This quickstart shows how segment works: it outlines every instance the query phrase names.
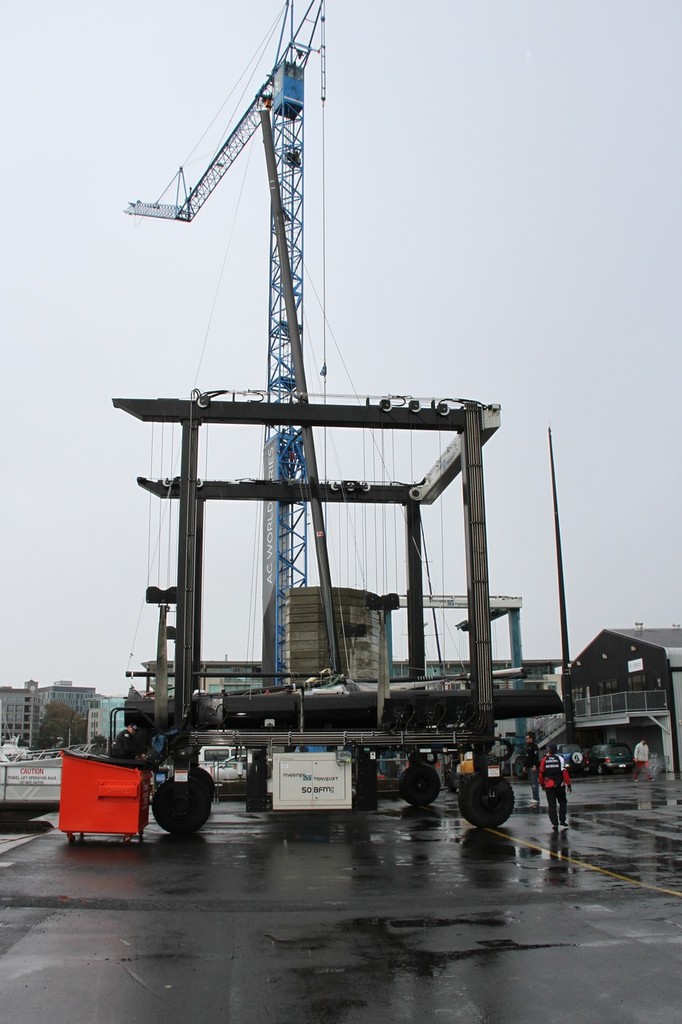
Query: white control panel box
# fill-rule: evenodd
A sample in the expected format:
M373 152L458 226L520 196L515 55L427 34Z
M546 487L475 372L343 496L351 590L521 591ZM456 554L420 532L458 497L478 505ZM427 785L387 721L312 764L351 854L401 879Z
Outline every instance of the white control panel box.
M272 789L272 810L301 809L350 809L352 805L352 769L350 760L345 760L334 752L277 754L273 754Z

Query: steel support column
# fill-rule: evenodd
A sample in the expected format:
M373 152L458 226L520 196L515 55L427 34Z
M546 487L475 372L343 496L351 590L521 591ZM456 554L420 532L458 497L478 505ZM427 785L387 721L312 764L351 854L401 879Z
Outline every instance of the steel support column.
M190 710L193 674L195 668L194 651L196 631L195 604L197 545L197 502L198 422L192 418L182 421L182 446L179 503L177 605L175 671L175 726L180 727Z
M485 736L492 736L494 725L489 586L481 431L481 407L476 403L465 403L466 428L462 436L462 478L465 536L472 702L477 711L476 731Z
M196 496L196 518L194 570L193 613L193 662L192 683L189 691L194 690L198 684L197 680L201 669L202 647L203 560L204 544L204 525L206 502L202 496Z
M406 503L406 548L407 580L406 587L409 668L411 673L426 675L424 628L423 594L421 508L419 502L411 500Z

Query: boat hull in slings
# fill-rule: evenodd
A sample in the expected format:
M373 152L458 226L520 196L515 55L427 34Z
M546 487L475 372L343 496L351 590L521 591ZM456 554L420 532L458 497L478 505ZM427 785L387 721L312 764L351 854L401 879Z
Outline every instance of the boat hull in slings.
M298 728L303 717L306 728L344 730L379 728L389 733L406 728L414 729L433 728L448 730L465 727L471 707L472 695L469 689L453 690L415 689L392 693L385 701L381 724L377 723L377 691L361 691L338 693L302 692L264 692L224 695L199 693L194 700L195 726L199 729L253 730L271 728L278 730ZM559 714L564 710L559 696L552 690L528 690L496 689L493 693L493 713L496 720ZM126 721L136 721L142 728L154 721L154 700L138 696L126 701ZM173 700L169 702L170 728L174 725Z

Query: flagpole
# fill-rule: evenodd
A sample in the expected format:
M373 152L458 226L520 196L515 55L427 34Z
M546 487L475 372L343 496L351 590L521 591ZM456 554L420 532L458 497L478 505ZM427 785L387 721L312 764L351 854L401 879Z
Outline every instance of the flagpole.
M564 704L566 731L566 743L574 743L574 723L568 632L564 576L556 480L551 428L548 429L555 530L555 538L559 600L562 662L561 673L561 691Z

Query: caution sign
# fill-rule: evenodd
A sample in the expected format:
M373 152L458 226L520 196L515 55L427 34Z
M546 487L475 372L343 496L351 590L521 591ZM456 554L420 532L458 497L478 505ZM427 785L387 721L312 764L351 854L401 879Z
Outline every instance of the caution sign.
M30 765L24 764L20 766L6 765L6 785L59 785L61 781L61 765L53 766Z

